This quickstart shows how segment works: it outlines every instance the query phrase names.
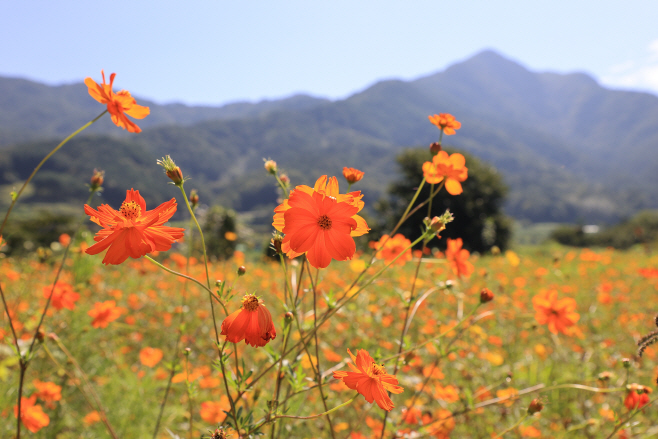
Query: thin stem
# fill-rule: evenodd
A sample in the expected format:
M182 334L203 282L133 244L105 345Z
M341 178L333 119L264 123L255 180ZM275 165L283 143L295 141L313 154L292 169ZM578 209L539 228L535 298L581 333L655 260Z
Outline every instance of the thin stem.
M183 196L189 212L199 232L201 241L204 260L205 270L207 279L207 283L208 289L211 289L211 282L209 274L208 264L208 260L206 252L205 240L204 237L203 232L200 226L188 199L182 183L178 186Z
M12 334L13 334L14 341L17 355L20 356L20 347L19 347L17 335L13 324L13 321L9 313L9 310L1 284L0 285L0 296L2 300L6 315L7 315Z
M502 437L507 433L512 431L518 427L527 417L528 415L527 410L522 417L513 425L504 431L497 435L494 439L497 439Z
M103 116L108 111L106 110L90 121L78 129L68 136L61 142L48 154L47 154L35 168L16 195L12 197L12 201L0 227L0 235L1 235L11 212L14 206L27 186L35 175L47 160L53 155L70 140L78 134L87 128Z
M282 418L303 419L312 419L317 418L322 416L326 416L335 411L341 408L351 404L359 395L358 393L349 400L331 409L319 414L308 416L302 417L304 416L282 415L278 415L274 418Z
M220 350L220 357L219 361L226 393L230 403L231 412L234 422L234 426L235 430L239 433L239 429L237 423L238 422L237 417L235 405L235 401L232 397L230 393L228 382L226 376L226 371L224 365L223 353L227 342L226 340L223 345L219 348L219 342L218 347ZM236 401L240 396L239 394L236 398Z
M314 333L315 343L315 350L317 365L317 381L319 390L325 411L327 412L328 408L323 390L323 386L322 382L323 380L320 368L319 351L319 345L318 332L317 329ZM316 282L313 281L309 264L307 259L305 257L304 262L306 263L313 292L313 306L314 326L317 326L317 290L316 286L319 275L319 268L317 271ZM333 427L330 416L327 413L327 422L330 430L332 438L335 438Z
M63 368L53 355L46 344L44 344L43 347L46 353L51 360L56 365L58 370L63 370L64 372L74 384L82 394L89 407L95 410L98 410L101 416L101 420L104 424L109 433L112 437L116 439L115 434L103 410L102 406L100 407L93 404L88 395L86 391L82 388L78 379L65 368Z
M187 294L187 283L184 283L183 287L182 296L181 310L179 322L179 330L171 362L171 370L156 422L153 435L153 439L155 439L159 430L160 424L167 401L169 393L175 373L175 369L174 365L178 356L178 351L183 331L184 315L184 309L186 304ZM190 233L188 238L188 242L186 265L185 271L189 273L190 259L192 254L193 244L193 234L192 227L190 227ZM190 224L192 221L190 218Z

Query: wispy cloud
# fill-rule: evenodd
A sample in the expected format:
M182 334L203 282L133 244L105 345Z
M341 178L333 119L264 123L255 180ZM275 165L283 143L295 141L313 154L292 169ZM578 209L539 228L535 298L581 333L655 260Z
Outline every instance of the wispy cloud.
M608 86L644 90L658 93L658 38L649 44L645 55L637 59L627 61L610 67L608 74L604 75L600 78L602 83Z

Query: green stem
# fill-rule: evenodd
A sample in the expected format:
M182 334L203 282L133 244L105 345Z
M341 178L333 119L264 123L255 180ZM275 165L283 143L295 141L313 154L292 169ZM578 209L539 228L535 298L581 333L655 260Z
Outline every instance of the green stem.
M35 168L16 195L12 197L12 201L0 227L0 235L1 235L11 212L14 206L27 186L35 175L47 160L66 144L70 140L78 134L87 128L103 116L108 110L104 110L101 114L84 125L67 137L61 142L48 154L47 154Z
M288 415L277 415L271 419L280 418L306 419L312 419L328 415L333 412L341 408L351 404L359 395L359 392L349 400L329 410L319 414L304 417L300 416Z
M503 437L506 433L510 432L517 428L526 418L528 415L527 411L516 423L498 435L493 439L495 439Z

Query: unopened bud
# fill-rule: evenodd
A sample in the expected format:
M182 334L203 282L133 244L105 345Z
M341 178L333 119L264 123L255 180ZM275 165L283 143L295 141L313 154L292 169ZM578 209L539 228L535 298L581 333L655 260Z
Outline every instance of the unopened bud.
M631 360L627 358L623 358L622 361L623 367L627 369L629 369L631 366Z
M189 199L190 203L193 208L197 206L199 202L199 197L196 189L192 189L192 190L190 193Z
M247 270L245 266L240 266L237 270L237 272L239 276L243 276L246 272Z
M45 337L45 333L41 330L39 330L36 335L36 339L41 343L43 343Z
M483 288L480 293L480 303L484 304L485 303L492 301L494 298L494 294L487 288Z
M95 192L99 190L102 185L104 181L104 177L105 171L101 170L94 169L93 174L90 181L90 191Z
M275 233L271 240L272 247L273 247L277 254L281 254L282 252L282 242L283 238L280 234L276 233Z
M290 183L290 179L287 174L281 174L279 178L282 183L286 186Z
M294 316L293 316L292 312L286 312L284 316L284 319L289 322L292 321Z
M435 155L439 153L442 149L441 143L439 142L433 142L429 147L431 153Z
M184 181L183 175L181 170L174 162L168 154L167 156L157 161L157 164L161 165L165 170L166 175L172 180L174 184L179 185L183 183Z
M188 347L184 349L184 354L185 356L189 356L191 352L191 349Z
M527 410L529 415L532 415L536 413L541 412L544 407L544 406L543 402L539 399L537 398L532 400Z
M215 285L217 288L221 287L223 281L218 279L217 281L216 279Z
M354 168L343 167L343 175L347 182L350 184L356 183L362 179L364 175L364 172Z
M264 168L265 168L267 172L273 175L276 175L277 171L277 163L273 160L266 160L264 164Z

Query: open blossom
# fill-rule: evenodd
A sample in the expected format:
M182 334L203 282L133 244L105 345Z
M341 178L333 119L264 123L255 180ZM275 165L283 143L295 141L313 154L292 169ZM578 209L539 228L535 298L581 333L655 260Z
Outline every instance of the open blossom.
M51 304L53 308L60 310L63 308L73 310L75 306L75 302L80 298L79 294L74 292L72 286L66 282L58 281L53 288L52 285L43 287L43 294L45 298L51 297L51 292L52 290Z
M21 410L20 417L21 421L29 431L34 433L37 432L44 427L48 426L50 422L49 416L43 412L41 405L35 405L37 396L33 394L30 398L21 397ZM14 416L18 418L18 405L14 405Z
M50 408L54 407L54 402L60 401L62 397L61 393L62 387L52 382L43 382L39 380L34 380L33 383L37 390L34 395L39 399L45 402Z
M372 403L374 400L380 408L389 411L395 407L387 393L388 392L396 394L402 393L404 389L398 385L398 380L394 375L387 374L383 365L378 365L366 350L361 349L357 351L356 358L348 348L349 354L355 364L347 363L352 372L337 371L333 373L334 378L342 380L349 388L355 390L364 396L367 402Z
M125 309L116 306L116 302L112 300L108 301L95 303L92 310L88 311L88 315L93 318L92 325L95 328L103 328L108 327L109 323L119 318Z
M116 93L112 89L113 84L116 73L110 74L110 83L107 85L103 69L102 71L103 83L99 84L89 77L85 78L85 83L88 87L89 94L96 100L102 104L106 104L112 120L116 125L130 132L137 133L141 132L140 128L125 115L138 119L144 119L150 112L149 107L138 105L135 100L128 91L122 90Z
M161 349L149 347L145 347L140 350L139 357L141 363L146 366L152 368L160 362L163 357L163 352Z
M447 241L446 258L454 274L460 277L469 277L474 270L473 264L469 261L470 253L468 250L462 248L463 244L462 238L452 239L448 238Z
M206 422L212 424L219 424L223 422L226 417L226 412L230 411L230 401L226 395L222 395L219 401L206 401L201 403L200 414L201 418Z
M122 263L129 257L136 259L155 251L165 251L170 249L173 242L183 237L184 229L163 226L176 211L177 205L174 198L162 204L155 209L146 212L146 203L137 190L127 190L126 198L118 212L105 203L96 210L85 204L85 213L90 216L90 220L103 227L94 237L96 244L85 250L87 254L94 255L108 249L102 263L116 265Z
M236 343L244 339L246 344L256 347L264 346L271 340L276 338L276 332L270 312L264 305L262 300L259 300L257 296L250 294L243 297L242 302L242 307L225 318L221 326L221 335L226 335L226 338L229 342Z
M440 129L446 135L454 135L457 129L461 128L461 123L456 120L454 116L448 113L441 113L428 116L429 121Z
M376 258L382 259L387 263L393 261L398 255L402 254L395 262L396 265L403 265L412 259L412 254L410 246L411 245L411 241L399 233L392 237L388 235L383 235L379 241L370 243L370 247L376 249Z
M535 317L537 323L547 325L550 332L554 334L561 333L567 334L568 328L576 324L581 316L575 311L577 306L576 301L572 298L563 298L558 300L556 290L551 289L535 295L532 300L533 306L536 312Z
M441 151L433 157L432 161L425 162L422 167L424 176L427 182L433 184L439 183L445 179L445 187L448 193L452 195L460 195L463 191L461 183L468 178L468 168L465 167L465 158L462 154L456 153L449 155L446 151Z
M332 260L350 260L357 249L353 237L363 235L370 230L365 220L357 214L364 206L361 192L357 191L346 194L340 194L336 177L321 176L316 182L314 189L304 185L297 186L286 200L274 210L273 226L279 231L285 234L282 244L282 250L288 257L293 258L306 253L309 263L316 268L326 268Z

